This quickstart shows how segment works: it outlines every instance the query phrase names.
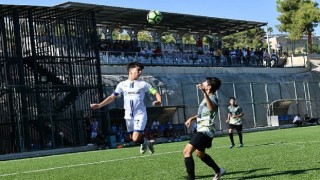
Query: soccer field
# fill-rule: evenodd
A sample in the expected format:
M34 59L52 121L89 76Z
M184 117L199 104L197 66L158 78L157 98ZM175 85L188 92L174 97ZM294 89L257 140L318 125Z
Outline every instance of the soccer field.
M186 176L182 151L188 141L171 143L159 144L155 146L156 153L150 156L148 152L144 155L139 155L139 147L134 147L118 149L101 150L86 152L16 160L4 161L0 162L0 179L55 179L59 180L72 179L99 179L110 180L117 179L130 180L135 179L152 180L156 179L165 180L185 179ZM320 167L320 126L312 126L308 127L296 128L247 133L244 133L244 148L238 148L228 149L230 139L226 136L222 137L216 137L213 142L213 147L207 151L215 160L220 166L225 168L227 172L221 179L291 179L320 179L319 173ZM195 156L194 156L196 167L196 179L212 179L214 172ZM238 143L238 137L235 135L235 142Z

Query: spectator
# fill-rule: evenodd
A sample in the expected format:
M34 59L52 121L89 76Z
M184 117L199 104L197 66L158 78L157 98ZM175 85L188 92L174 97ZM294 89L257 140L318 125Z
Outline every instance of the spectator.
M237 64L241 65L242 64L242 60L243 54L242 56L242 51L238 46L235 52L236 52L236 54Z
M278 65L278 58L276 53L274 49L271 54L271 58L274 62L275 65Z
M236 50L233 49L235 48L231 48L230 52L229 50L231 61L231 65L234 65L235 64L236 56Z
M157 46L157 47L153 52L153 57L160 57L161 55L161 50L159 46Z
M96 143L96 139L98 132L99 128L99 124L96 118L95 117L91 117L91 143L87 144L90 146L94 145Z
M302 125L302 121L300 117L300 114L298 114L294 117L293 122L293 124L297 124L296 125L301 127Z
M271 67L271 58L269 53L268 50L264 50L263 57L263 58L266 63L266 67Z
M218 65L219 66L221 62L221 55L222 51L219 49L218 49L214 51L214 56L216 60L216 65Z
M278 56L281 56L282 54L282 45L279 41L276 45L276 47L278 52Z
M160 122L158 120L154 120L152 124L151 129L154 134L155 132L157 136L160 136L159 125L160 127Z
M197 49L198 50L198 54L203 54L203 43L201 38L199 37L196 43Z
M89 116L85 118L84 122L84 126L86 134L86 144L88 144L88 146L91 142L91 131L92 133L91 126L91 116L90 118Z
M316 123L319 125L320 123L319 122L319 118L310 118L308 114L305 114L304 119L303 118L304 123L308 124L307 123L313 124Z
M103 135L102 131L99 131L96 137L96 145L99 147L97 147L100 151L100 149L104 149L106 146L106 140L104 135Z

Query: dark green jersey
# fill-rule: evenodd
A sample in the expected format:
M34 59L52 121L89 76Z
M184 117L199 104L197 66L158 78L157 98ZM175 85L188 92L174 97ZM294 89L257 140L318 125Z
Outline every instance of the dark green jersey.
M199 106L198 110L197 123L197 132L202 132L212 138L213 137L215 133L215 129L214 120L217 114L218 110L218 100L216 96L214 95L210 95L209 97L212 102L214 105L214 110L212 111L209 110L206 103L205 99L203 99Z
M234 106L229 106L228 108L230 116L230 119L229 124L240 125L242 124L242 117L238 117L238 118L232 116L237 115L238 115L242 113L243 112L241 107L237 105Z

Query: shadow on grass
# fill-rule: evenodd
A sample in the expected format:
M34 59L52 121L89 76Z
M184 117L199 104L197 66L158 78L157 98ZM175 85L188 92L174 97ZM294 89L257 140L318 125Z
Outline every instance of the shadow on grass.
M266 170L270 168L262 168L260 169L253 169L249 171L242 171L230 172L229 174L228 170L227 170L225 175L234 174L242 173L245 174L249 174L253 173L257 171ZM196 179L202 179L211 178L209 177L213 178L215 174L212 174L210 175L196 176Z
M259 169L255 170L255 169L248 171L243 171L227 172L224 177L224 179L232 179L236 180L251 179L269 178L271 177L278 178L275 176L286 175L290 175L294 176L297 175L302 174L308 171L319 171L320 169L320 168L311 168L313 169L297 170L291 170L279 172L269 173L250 175L250 174L259 170L263 170L264 169ZM244 174L240 177L233 177L227 178L229 177L227 176L233 174ZM267 167L266 169L268 169ZM293 176L292 178L294 178Z
M288 142L279 142L273 143L275 142L271 142L269 143L259 144L251 145L252 147L265 146L275 145L284 144Z

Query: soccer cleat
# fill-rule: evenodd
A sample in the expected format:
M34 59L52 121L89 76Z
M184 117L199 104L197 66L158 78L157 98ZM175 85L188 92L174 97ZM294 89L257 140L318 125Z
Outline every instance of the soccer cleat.
M229 147L229 149L232 149L234 146L234 144L231 144Z
M222 175L226 172L224 168L220 168L220 172L215 175L213 179L214 180L219 180Z
M148 146L150 154L150 155L154 154L154 140L153 142L149 141Z
M237 147L240 148L244 147L243 146L243 144L241 144Z
M144 154L146 152L147 148L147 141L146 139L142 145L141 143L140 152L142 154Z

